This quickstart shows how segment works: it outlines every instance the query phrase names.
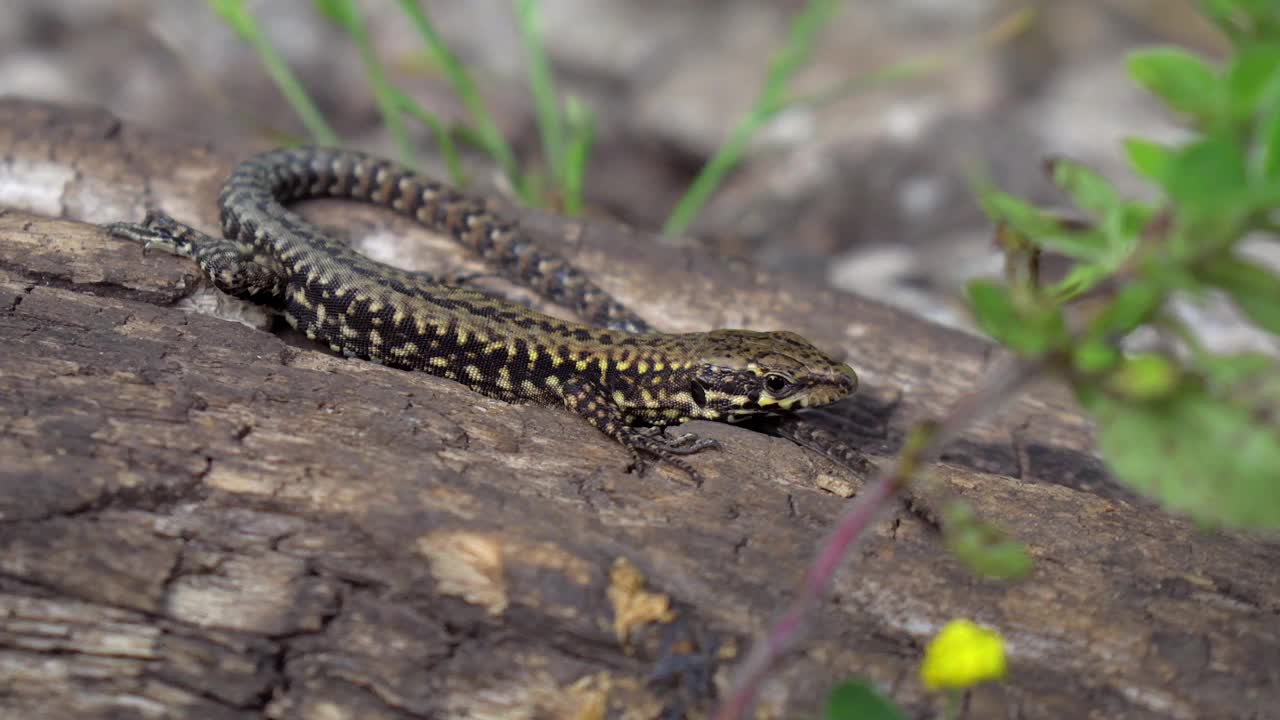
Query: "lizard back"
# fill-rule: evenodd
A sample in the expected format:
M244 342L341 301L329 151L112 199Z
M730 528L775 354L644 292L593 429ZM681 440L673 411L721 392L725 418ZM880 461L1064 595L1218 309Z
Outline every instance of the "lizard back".
M512 224L502 220L479 203L390 161L348 150L309 148L273 151L241 164L224 185L219 202L224 234L279 263L288 279L280 309L291 325L342 353L456 379L479 391L508 399L549 400L545 379L554 376L562 381L593 366L607 375L609 366L657 349L634 334L565 321L477 291L444 285L371 259L327 236L284 204L320 197L353 199L385 207L462 241L515 280L571 307L596 323L643 330L648 326L561 259L544 254Z

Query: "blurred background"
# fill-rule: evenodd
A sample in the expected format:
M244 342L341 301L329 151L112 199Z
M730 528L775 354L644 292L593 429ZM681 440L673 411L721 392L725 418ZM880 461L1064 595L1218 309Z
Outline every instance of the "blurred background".
M1126 78L1123 56L1136 47L1169 42L1215 56L1223 43L1189 0L846 0L802 49L808 56L785 90L792 103L754 134L745 154L688 227L662 241L701 244L726 260L789 273L787 283L845 289L963 329L969 323L953 297L967 278L998 271L1000 262L970 183L975 170L1013 194L1048 204L1061 201L1042 175L1043 158L1059 153L1087 163L1136 195L1147 191L1128 172L1118 143L1129 134L1176 140L1179 126ZM196 0L8 0L0 14L0 94L105 106L132 123L255 148L308 139L308 133L251 46L214 8L241 5L265 41L279 53L343 143L395 156L400 148L387 131L360 54L349 33L310 0L264 0L236 3ZM582 215L616 219L658 233L694 177L759 98L772 61L809 3L796 0L544 0L536 3L543 42L560 98L571 96L594 113L594 138L586 164ZM467 70L522 165L537 166L542 150L516 3L505 0L424 0L416 4ZM389 81L449 126L466 125L470 117L399 1L365 0L354 4ZM1223 308L1204 304L1186 309L1216 346L1257 346L1262 340ZM463 144L463 162L475 187L511 192L487 154ZM419 165L438 178L448 174L427 125L408 122Z

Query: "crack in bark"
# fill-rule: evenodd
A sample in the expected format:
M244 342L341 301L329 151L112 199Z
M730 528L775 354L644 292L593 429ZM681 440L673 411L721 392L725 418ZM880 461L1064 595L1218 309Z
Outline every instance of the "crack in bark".
M180 301L182 297L174 298L169 293L131 288L112 281L77 282L66 276L54 272L34 271L0 256L0 270L34 282L41 286L86 293L107 298L135 301L163 307L169 307ZM16 305L8 309L11 312L16 309Z

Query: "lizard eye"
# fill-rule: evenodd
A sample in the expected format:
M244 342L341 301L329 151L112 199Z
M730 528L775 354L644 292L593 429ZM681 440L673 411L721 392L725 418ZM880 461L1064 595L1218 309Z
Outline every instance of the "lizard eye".
M764 381L766 389L771 393L776 394L782 392L788 387L789 383L788 379L781 375L775 374L767 374Z

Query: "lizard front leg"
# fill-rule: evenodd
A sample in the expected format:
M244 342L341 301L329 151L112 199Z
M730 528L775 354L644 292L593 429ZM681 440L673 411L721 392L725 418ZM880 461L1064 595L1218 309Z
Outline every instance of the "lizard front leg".
M142 243L144 250L155 249L195 260L215 287L228 294L255 302L268 303L283 297L288 278L286 272L276 259L257 252L250 246L225 238L208 235L161 213L149 212L142 223L113 223L103 226L113 236Z
M644 455L648 454L685 472L697 486L702 484L701 474L682 457L720 446L717 440L700 438L692 433L685 433L673 438L666 437L661 427L635 427L624 422L621 411L610 396L594 383L587 381L571 381L561 386L561 394L565 407L626 447L632 455L632 465L639 472L643 472L647 464Z

